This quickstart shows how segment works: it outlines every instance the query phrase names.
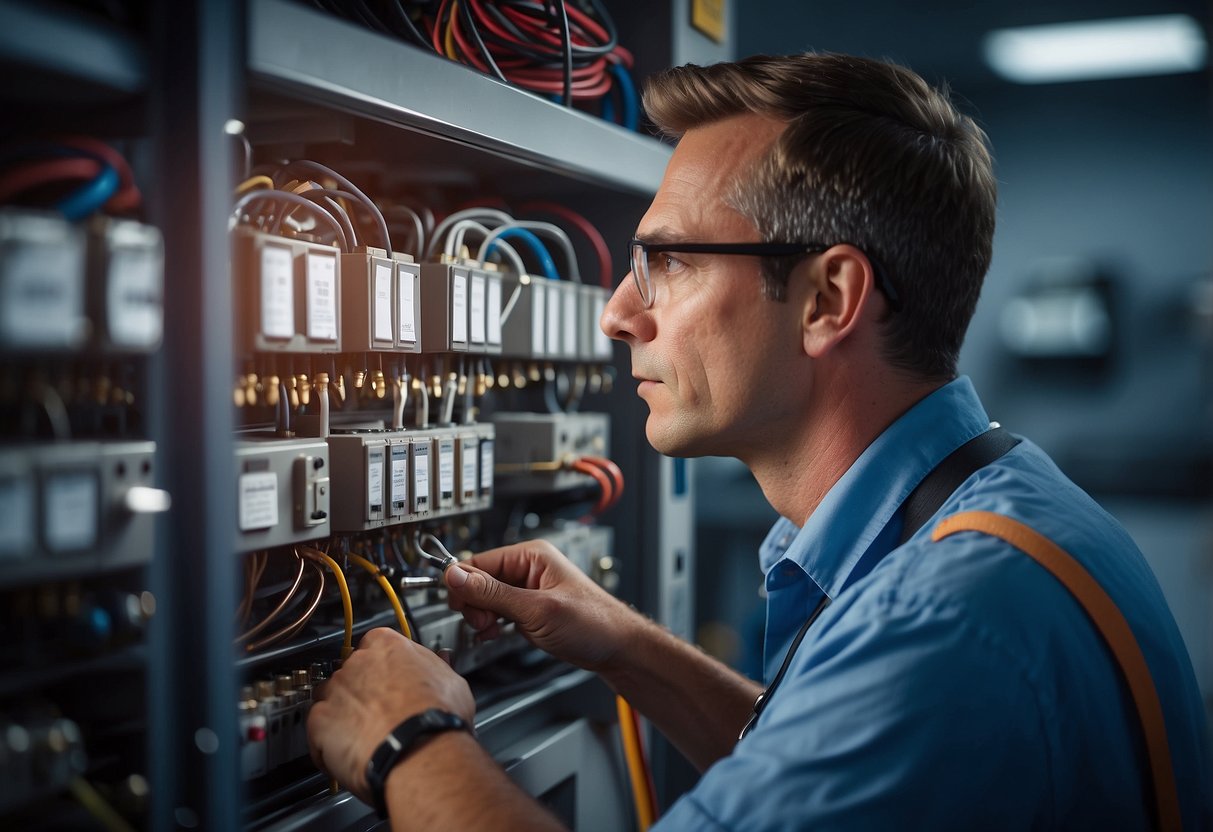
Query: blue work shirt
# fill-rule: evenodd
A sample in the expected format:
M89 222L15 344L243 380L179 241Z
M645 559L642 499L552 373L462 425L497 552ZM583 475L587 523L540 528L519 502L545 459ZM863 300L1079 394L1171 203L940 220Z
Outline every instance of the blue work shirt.
M1144 748L1137 714L1111 653L1076 601L1049 572L1018 550L991 536L968 531L931 543L930 531L942 517L970 510L994 511L1025 522L1077 558L1119 606L1143 650L1161 701L1186 830L1210 829L1211 769L1206 720L1190 661L1160 587L1134 543L1114 519L1064 476L1041 450L1027 440L965 481L926 525L901 547L902 503L919 482L952 451L988 428L988 418L967 378L960 378L930 394L882 433L834 486L802 528L779 519L760 550L769 601L764 662L769 683L796 633L825 593L832 600L809 631L753 731L676 803L656 827L662 830L1081 829L1149 829L1152 824Z

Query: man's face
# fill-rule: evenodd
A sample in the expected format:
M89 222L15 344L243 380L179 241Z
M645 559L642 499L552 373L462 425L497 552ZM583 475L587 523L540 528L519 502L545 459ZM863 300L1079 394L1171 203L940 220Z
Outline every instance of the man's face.
M654 255L650 267L655 301L647 310L630 275L619 285L603 315L601 326L610 337L626 342L631 347L633 376L638 380L638 395L649 405L646 437L659 452L678 456L725 455L745 458L748 445L767 443L793 407L788 362L800 351L799 304L775 302L763 297L760 261L754 256L673 253ZM747 114L688 131L677 146L655 198L637 227L637 237L648 242L725 243L762 241L756 227L724 202L734 176L767 149L784 126L779 122Z

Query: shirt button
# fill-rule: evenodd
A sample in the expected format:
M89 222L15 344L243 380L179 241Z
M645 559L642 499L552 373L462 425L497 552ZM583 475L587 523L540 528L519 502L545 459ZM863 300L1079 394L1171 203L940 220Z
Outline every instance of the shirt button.
M781 536L778 542L778 546L783 549L785 549L789 546L792 541L792 538L790 534L785 533L785 534Z

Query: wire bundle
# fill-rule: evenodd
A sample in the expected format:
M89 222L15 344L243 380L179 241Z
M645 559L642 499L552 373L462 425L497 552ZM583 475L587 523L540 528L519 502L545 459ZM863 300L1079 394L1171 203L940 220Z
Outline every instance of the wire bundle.
M236 187L237 201L233 209L231 224L251 224L268 233L281 235L284 225L297 232L310 234L318 240L336 245L347 253L362 245L373 245L393 252L388 224L378 205L348 179L330 168L309 160L297 160L278 167L270 175L258 174L247 179ZM298 217L300 210L305 216L304 220Z
M593 514L598 515L617 504L621 498L624 490L624 479L621 469L612 460L597 456L583 456L571 461L568 466L572 470L588 475L596 481L600 489L600 497L593 509Z
M603 117L636 130L639 119L639 101L630 73L634 60L630 52L619 44L615 24L598 0L573 3L568 0L435 0L431 2L390 2L375 4L362 0L314 0L314 4L358 21L374 29L404 39L511 84L559 100L567 106L600 100Z
M24 143L0 149L0 203L16 203L53 208L69 220L79 220L99 211L115 214L129 214L141 205L142 197L126 159L106 143L86 136L65 136L43 143Z

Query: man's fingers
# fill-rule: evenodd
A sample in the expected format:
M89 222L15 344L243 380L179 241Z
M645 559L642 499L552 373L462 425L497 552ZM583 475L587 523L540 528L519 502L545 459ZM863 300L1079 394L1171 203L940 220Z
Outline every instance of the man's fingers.
M448 568L445 577L450 596L453 600L452 608L464 609L468 612L485 611L515 620L527 612L528 605L527 596L534 594L530 591L511 586L474 567L470 568L465 564L457 564Z

